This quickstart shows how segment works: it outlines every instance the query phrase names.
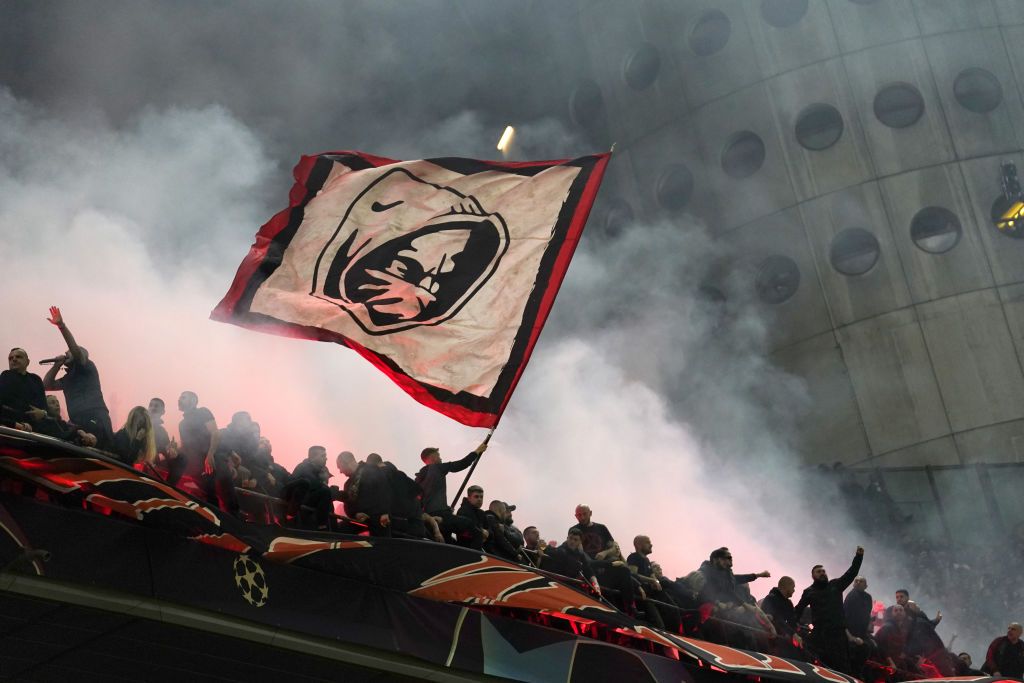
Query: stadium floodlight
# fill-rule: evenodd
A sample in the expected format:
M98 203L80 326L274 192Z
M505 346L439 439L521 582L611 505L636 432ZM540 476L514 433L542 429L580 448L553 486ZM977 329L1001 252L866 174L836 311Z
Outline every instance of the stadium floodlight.
M1017 238L1024 238L1024 195L1018 177L1016 166L1011 162L1004 162L1001 166L1001 185L1002 193L996 200L992 208L992 219L995 226L1001 233Z

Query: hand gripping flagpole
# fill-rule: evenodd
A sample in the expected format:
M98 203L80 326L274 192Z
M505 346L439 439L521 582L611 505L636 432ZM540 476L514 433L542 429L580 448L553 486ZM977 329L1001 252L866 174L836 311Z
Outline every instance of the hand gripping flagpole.
M461 497L477 465L482 457L481 453L472 464L458 491L451 504L451 509L454 513L457 504ZM487 445L496 428L494 425L489 431L483 442L483 443Z

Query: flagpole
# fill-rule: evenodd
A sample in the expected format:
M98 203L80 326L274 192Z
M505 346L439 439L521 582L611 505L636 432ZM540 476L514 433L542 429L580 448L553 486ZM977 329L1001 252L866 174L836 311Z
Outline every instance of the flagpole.
M458 491L451 504L451 508L452 512L455 512L456 506L462 495L477 465L482 457L481 453L475 461L472 464ZM496 429L496 425L489 430L489 431L483 442L484 444L488 444L491 437Z

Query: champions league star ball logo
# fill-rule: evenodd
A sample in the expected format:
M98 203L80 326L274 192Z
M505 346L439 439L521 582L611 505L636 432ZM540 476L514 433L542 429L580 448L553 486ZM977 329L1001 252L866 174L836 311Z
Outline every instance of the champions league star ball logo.
M252 606L261 607L265 605L269 594L269 590L263 569L256 561L245 555L239 555L234 562L234 576L236 584L242 591L242 597Z
M340 306L369 335L385 335L420 326L437 325L453 317L491 277L508 248L509 231L501 215L487 211L475 197L465 195L451 188L426 182L402 168L390 170L374 180L354 198L333 235L316 260L311 295Z

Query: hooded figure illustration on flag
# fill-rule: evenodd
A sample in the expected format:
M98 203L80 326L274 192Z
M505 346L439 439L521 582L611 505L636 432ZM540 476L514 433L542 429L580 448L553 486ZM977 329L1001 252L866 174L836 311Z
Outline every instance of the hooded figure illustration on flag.
M609 155L603 154L571 160L532 162L490 162L456 158L396 161L357 152L337 152L303 157L295 169L289 206L260 229L228 292L210 317L260 331L343 344L359 352L420 402L469 426L495 426L532 352L593 204Z

